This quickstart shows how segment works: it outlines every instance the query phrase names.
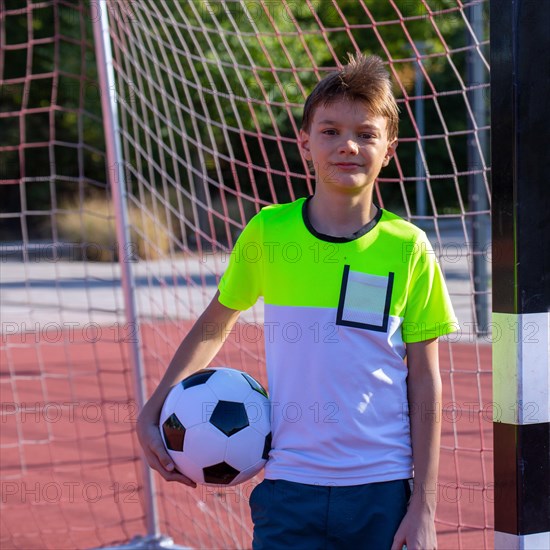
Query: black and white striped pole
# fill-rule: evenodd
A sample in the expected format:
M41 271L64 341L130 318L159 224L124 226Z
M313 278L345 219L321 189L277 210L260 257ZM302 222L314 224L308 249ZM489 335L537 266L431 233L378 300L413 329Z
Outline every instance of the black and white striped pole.
M550 371L549 367L550 247L550 2L535 0L492 0L490 20L491 32L491 100L493 284L493 357L495 514L495 549L550 549Z

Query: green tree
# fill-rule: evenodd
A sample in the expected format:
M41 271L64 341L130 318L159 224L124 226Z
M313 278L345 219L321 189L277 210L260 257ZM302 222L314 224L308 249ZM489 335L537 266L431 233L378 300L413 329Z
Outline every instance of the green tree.
M425 86L426 133L434 138L424 142L431 185L439 208L455 208L466 183L455 175L466 169L466 130L468 117L462 89L466 64L466 24L455 0L401 1L360 0L316 1L243 0L236 2L169 0L145 3L109 2L127 177L137 201L144 201L145 195L168 197L173 204L173 213L187 218L206 232L212 232L212 215L192 201L208 204L221 198L240 207L229 217L236 231L258 205L289 200L312 191L312 180L295 144L303 102L318 80L351 52L376 53L389 62L402 112L397 166L396 162L384 172L380 189L386 208L405 209L399 178L414 177L416 137L412 116L413 102L403 101L414 93L414 69L419 66L410 41L423 49L422 65L428 76ZM92 21L98 15L88 0L81 0L73 5L59 2L32 11L32 36L48 39L34 54L32 84L24 89L26 48L5 51L1 110L13 113L4 126L5 144L20 144L18 112L23 104L55 109L55 171L51 172L51 151L37 163L38 150L21 165L16 151L6 152L2 173L6 179L22 177L20 171L50 179L51 186L29 186L26 208L51 201L52 184L58 197L105 188L106 176L101 109L93 44ZM6 16L6 44L25 44L29 33L26 14ZM15 211L22 195L16 186L8 186L2 208ZM49 139L49 126L38 119L30 126L34 139ZM407 201L414 202L414 183L404 185ZM17 3L6 1L7 11ZM230 240L232 236L220 234L221 240ZM39 77L54 72L55 78Z

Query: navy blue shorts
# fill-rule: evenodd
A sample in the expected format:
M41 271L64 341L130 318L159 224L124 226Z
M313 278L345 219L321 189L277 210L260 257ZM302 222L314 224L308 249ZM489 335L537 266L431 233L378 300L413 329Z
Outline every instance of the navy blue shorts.
M409 480L402 480L343 487L308 485L281 480L266 480L256 486L250 497L251 514L254 525L253 550L283 550L350 549L381 550L390 549L396 531L406 511L410 493Z

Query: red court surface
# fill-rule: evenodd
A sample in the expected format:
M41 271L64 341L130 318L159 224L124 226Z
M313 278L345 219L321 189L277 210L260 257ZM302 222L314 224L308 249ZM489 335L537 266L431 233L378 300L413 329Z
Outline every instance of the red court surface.
M66 334L56 338L31 333L14 335L3 340L0 357L1 427L1 548L48 549L90 548L126 542L135 536L145 534L145 518L138 449L133 431L137 410L133 398L132 381L127 348L114 331L106 329L100 335ZM442 424L443 435L438 500L437 528L440 549L473 549L492 548L492 456L491 349L488 344L459 343L449 344L442 342L440 355L444 390ZM235 488L200 488L193 490L165 482L156 474L161 533L168 534L179 544L195 548L250 548L250 527L248 497L258 478ZM189 324L159 324L142 326L141 341L150 389L158 378ZM238 330L231 337L213 363L246 370L264 382L261 339L238 338Z

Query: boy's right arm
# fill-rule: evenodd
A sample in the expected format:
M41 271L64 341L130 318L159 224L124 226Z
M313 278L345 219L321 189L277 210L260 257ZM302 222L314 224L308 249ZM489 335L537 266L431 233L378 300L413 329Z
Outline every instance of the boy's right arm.
M226 337L238 318L240 311L225 307L218 300L218 292L181 343L158 386L139 414L137 422L137 434L149 466L161 474L163 478L169 481L176 481L195 487L195 483L177 471L163 444L159 429L159 416L166 397L173 386L194 372L206 367L216 355L221 347Z

